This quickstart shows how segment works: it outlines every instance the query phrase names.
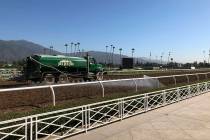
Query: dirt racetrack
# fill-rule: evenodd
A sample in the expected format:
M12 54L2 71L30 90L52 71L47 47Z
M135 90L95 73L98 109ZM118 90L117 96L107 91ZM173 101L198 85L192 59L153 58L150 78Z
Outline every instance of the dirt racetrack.
M48 105L52 105L53 101L53 97L50 88L45 88L41 89L35 89L15 91L0 92L0 109L3 110L15 108L20 107L40 107ZM102 88L100 84L101 83L95 83L93 84L81 84L63 87L54 87L55 95L55 101L58 102L68 100L75 100L81 98L87 98L102 97ZM108 96L112 94L120 94L118 95L125 93L132 93L136 91L135 84L137 84L137 90L142 92L150 87L143 83L147 82L145 81L137 81L136 83L132 80L127 80L129 81L111 82L107 83L103 83L104 91L104 96ZM205 80L210 79L210 74L207 75L201 74L197 76L194 75L186 77L187 76L177 76L175 81L173 77L162 78L158 78L158 80L162 84L158 86L164 87L168 87L182 84L186 84L201 81Z

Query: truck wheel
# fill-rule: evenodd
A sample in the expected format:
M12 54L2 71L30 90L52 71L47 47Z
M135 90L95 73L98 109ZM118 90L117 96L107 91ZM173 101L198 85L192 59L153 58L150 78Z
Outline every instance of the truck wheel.
M68 78L68 82L71 83L73 83L73 78L69 76Z
M98 72L96 75L96 80L101 81L103 80L103 73L102 72Z
M74 78L73 83L79 83L83 81L83 78Z
M83 78L83 81L81 82L88 82L95 81L97 79L95 78L96 79L92 78Z
M44 77L44 82L47 84L54 84L55 82L55 77L51 74L46 74Z
M66 75L62 74L59 76L59 81L57 82L62 83L67 83L68 81L68 77Z

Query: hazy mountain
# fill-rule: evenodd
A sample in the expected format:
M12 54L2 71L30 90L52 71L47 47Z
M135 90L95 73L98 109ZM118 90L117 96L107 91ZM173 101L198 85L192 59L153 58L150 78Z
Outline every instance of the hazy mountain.
M21 60L33 54L50 54L50 49L43 46L29 41L23 40L11 40L7 41L3 40L0 40L0 61L9 62L11 62ZM98 63L112 63L112 54L98 51L88 51L89 55L95 58ZM113 56L113 60L114 64L120 64L121 62L119 54L114 54ZM144 63L149 62L149 59L141 57L139 58L135 58L135 61L137 61L140 63ZM85 55L85 53L76 53L76 56L81 56ZM57 51L53 51L53 54L62 54L62 53ZM122 55L121 57L127 57L129 56ZM73 54L69 54L73 56L75 55ZM64 52L63 54L65 55Z
M11 40L7 41L3 40L0 40L0 61L9 62L20 60L25 58L30 55L35 54L43 54L45 50L46 54L49 54L50 52L50 50L49 49L42 46L38 44L24 40ZM56 52L54 53L58 53L60 52Z
M112 54L104 52L98 51L89 51L88 54L93 57L95 58L98 63L112 63ZM142 63L153 62L160 63L160 61L158 60L151 60L145 57L139 57L134 59L136 63L137 62ZM121 57L120 56L120 54L114 54L113 56L113 60L114 64L121 64L121 59L119 58L128 58L129 57L125 55L121 55ZM81 56L85 55L85 53L77 53L77 56Z
M112 54L104 52L96 51L89 51L89 53L88 51L89 55L95 58L97 62L102 63L112 63ZM115 64L119 64L121 63L120 56L119 54L114 54L113 57L113 63ZM129 56L122 55L121 57L124 58L122 57L127 57Z

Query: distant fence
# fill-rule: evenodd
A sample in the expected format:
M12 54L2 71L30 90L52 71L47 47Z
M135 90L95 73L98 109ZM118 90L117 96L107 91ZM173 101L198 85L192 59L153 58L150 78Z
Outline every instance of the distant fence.
M210 82L205 82L164 90L143 94L122 98L91 104L57 111L30 116L17 119L0 122L0 140L12 139L27 140L35 140L40 139L44 140L51 139L60 139L74 135L79 133L86 132L94 128L101 126L106 125L113 122L122 120L126 118L161 107L177 102L199 95L203 94L210 91Z
M63 101L71 99L75 99L85 97L92 97L96 96L99 97L103 97L108 96L112 94L115 94L132 93L148 91L148 89L156 89L161 87L165 87L176 86L180 84L189 84L193 82L200 82L204 80L210 80L210 73L195 73L197 74L192 74L172 75L168 76L150 77L139 78L123 79L115 80L99 81L89 82L77 83L73 83L53 85L49 85L29 87L18 88L6 89L0 89L0 109L4 109L25 106L39 106L43 104L49 103L55 106L57 101Z

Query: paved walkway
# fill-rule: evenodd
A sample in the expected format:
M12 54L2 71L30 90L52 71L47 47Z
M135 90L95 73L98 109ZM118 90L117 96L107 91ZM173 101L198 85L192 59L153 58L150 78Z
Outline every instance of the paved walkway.
M210 140L210 93L202 95L177 103L161 108L152 111L133 117L127 119L120 122L118 122L99 128L89 131L85 135L85 133L80 134L67 139L68 140Z

